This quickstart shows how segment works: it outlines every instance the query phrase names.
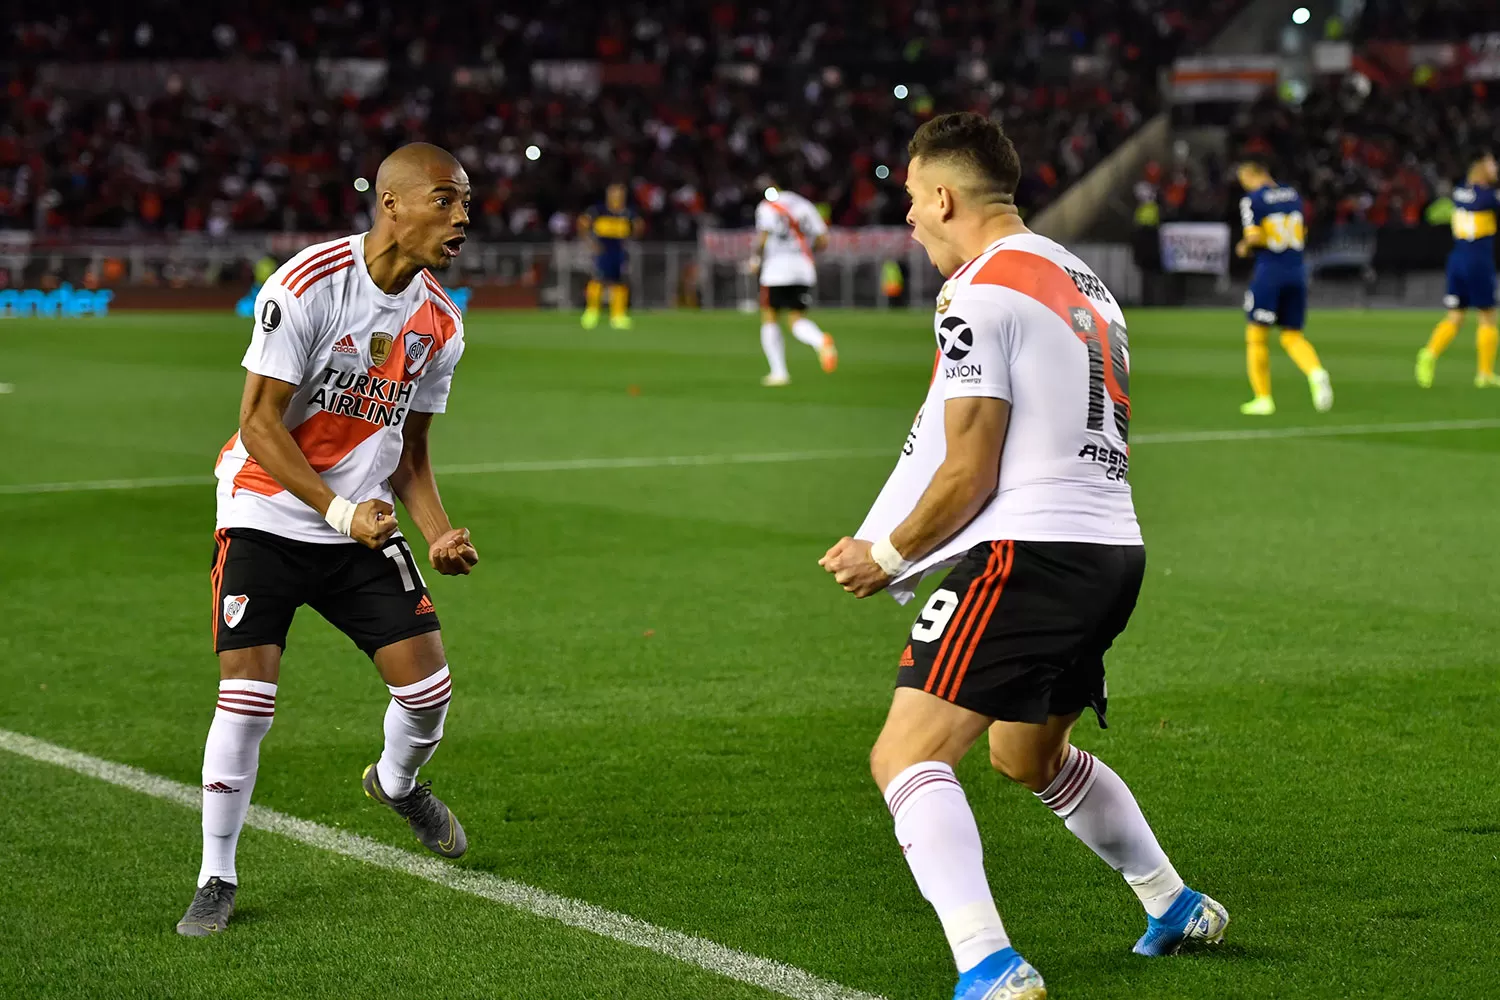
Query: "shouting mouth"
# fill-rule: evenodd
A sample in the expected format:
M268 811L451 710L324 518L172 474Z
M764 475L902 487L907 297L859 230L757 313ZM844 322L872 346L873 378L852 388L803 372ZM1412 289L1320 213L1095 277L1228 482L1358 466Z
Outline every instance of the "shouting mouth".
M446 241L442 244L442 251L445 257L450 258L456 258L460 253L461 247L466 240L465 236L460 235L452 238Z

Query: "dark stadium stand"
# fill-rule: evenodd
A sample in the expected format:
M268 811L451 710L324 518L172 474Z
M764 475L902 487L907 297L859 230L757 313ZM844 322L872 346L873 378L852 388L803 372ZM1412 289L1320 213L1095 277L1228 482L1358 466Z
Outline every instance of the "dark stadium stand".
M745 225L768 171L827 204L835 224L898 223L904 215L900 173L906 139L921 120L936 111L973 108L1005 118L1027 169L1019 198L1029 212L1045 206L1158 108L1157 71L1221 26L1237 0L1215 0L1188 19L1174 3L1041 3L1003 17L963 6L895 0L860 5L767 0L757 5L654 1L578 26L578 6L544 1L525 10L488 1L399 11L380 4L200 6L148 2L121 3L43 20L34 5L0 2L9 29L0 47L5 66L0 151L0 228L128 227L144 230L344 230L360 227L363 200L350 186L399 141L420 136L457 150L476 178L477 229L491 238L534 239L572 232L573 220L612 179L629 179L652 238L689 238L703 219L722 225Z

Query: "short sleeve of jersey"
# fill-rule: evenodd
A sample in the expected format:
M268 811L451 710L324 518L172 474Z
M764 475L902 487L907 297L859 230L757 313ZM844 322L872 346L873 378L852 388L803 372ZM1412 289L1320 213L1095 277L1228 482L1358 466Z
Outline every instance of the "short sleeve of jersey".
M936 328L939 350L939 358L935 377L943 382L943 398L987 397L1012 401L1011 371L1017 318L1015 311L1005 304L974 296L964 296L961 289L945 314L939 318Z
M1255 207L1252 198L1248 195L1241 198L1239 204L1242 228L1249 229L1259 225L1255 215Z
M454 372L464 350L463 328L460 324L455 333L434 357L431 363L432 367L422 380L411 404L412 411L430 413L445 413Z
M257 295L251 341L242 360L242 366L252 373L294 384L301 382L318 336L313 321L302 301L278 282L272 281L265 284Z
M808 203L805 207L802 218L799 222L806 237L810 240L827 232L827 226L815 205Z
M776 232L778 228L777 221L778 213L768 202L761 202L757 207L755 214L755 226L758 231L770 233Z

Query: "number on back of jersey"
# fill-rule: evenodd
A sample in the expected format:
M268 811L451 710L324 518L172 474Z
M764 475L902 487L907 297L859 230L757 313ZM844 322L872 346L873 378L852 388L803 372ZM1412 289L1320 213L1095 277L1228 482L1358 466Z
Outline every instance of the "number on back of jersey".
M1088 353L1089 381L1086 427L1091 432L1105 433L1106 395L1109 399L1114 433L1122 444L1128 442L1130 411L1128 338L1126 328L1117 321L1111 321L1106 329L1101 330L1093 309L1078 307L1070 310L1073 330L1083 342Z

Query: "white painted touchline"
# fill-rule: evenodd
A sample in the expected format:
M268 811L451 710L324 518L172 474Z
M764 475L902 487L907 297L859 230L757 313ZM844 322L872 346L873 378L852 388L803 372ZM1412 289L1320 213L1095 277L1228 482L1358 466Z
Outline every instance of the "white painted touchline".
M880 1000L884 999L821 978L796 967L736 950L699 937L655 925L578 900L559 896L529 885L417 855L347 832L252 804L245 825L374 866L411 875L442 886L654 952L794 1000ZM201 790L127 765L122 765L0 728L0 749L53 765L195 810L201 809Z
M438 466L436 470L442 476L499 473L521 473L790 463L810 461L884 457L894 459L898 448L835 449L831 450L754 453L506 461ZM1500 428L1500 418L1419 422L1308 426L1143 433L1132 437L1131 445L1170 444L1399 434ZM208 485L215 481L211 475L15 484L0 484L0 495L17 495L125 490Z
M1386 423L1265 428L1147 433L1134 436L1130 444L1167 444L1274 439L1357 436L1500 428L1500 418L1397 423Z
M891 456L897 452L891 448L786 452L564 459L552 460L524 460L437 466L435 471L442 476L494 473L522 473L733 465L740 464L775 464L810 461ZM0 485L0 495L126 490L193 485L207 485L216 482L211 475Z

